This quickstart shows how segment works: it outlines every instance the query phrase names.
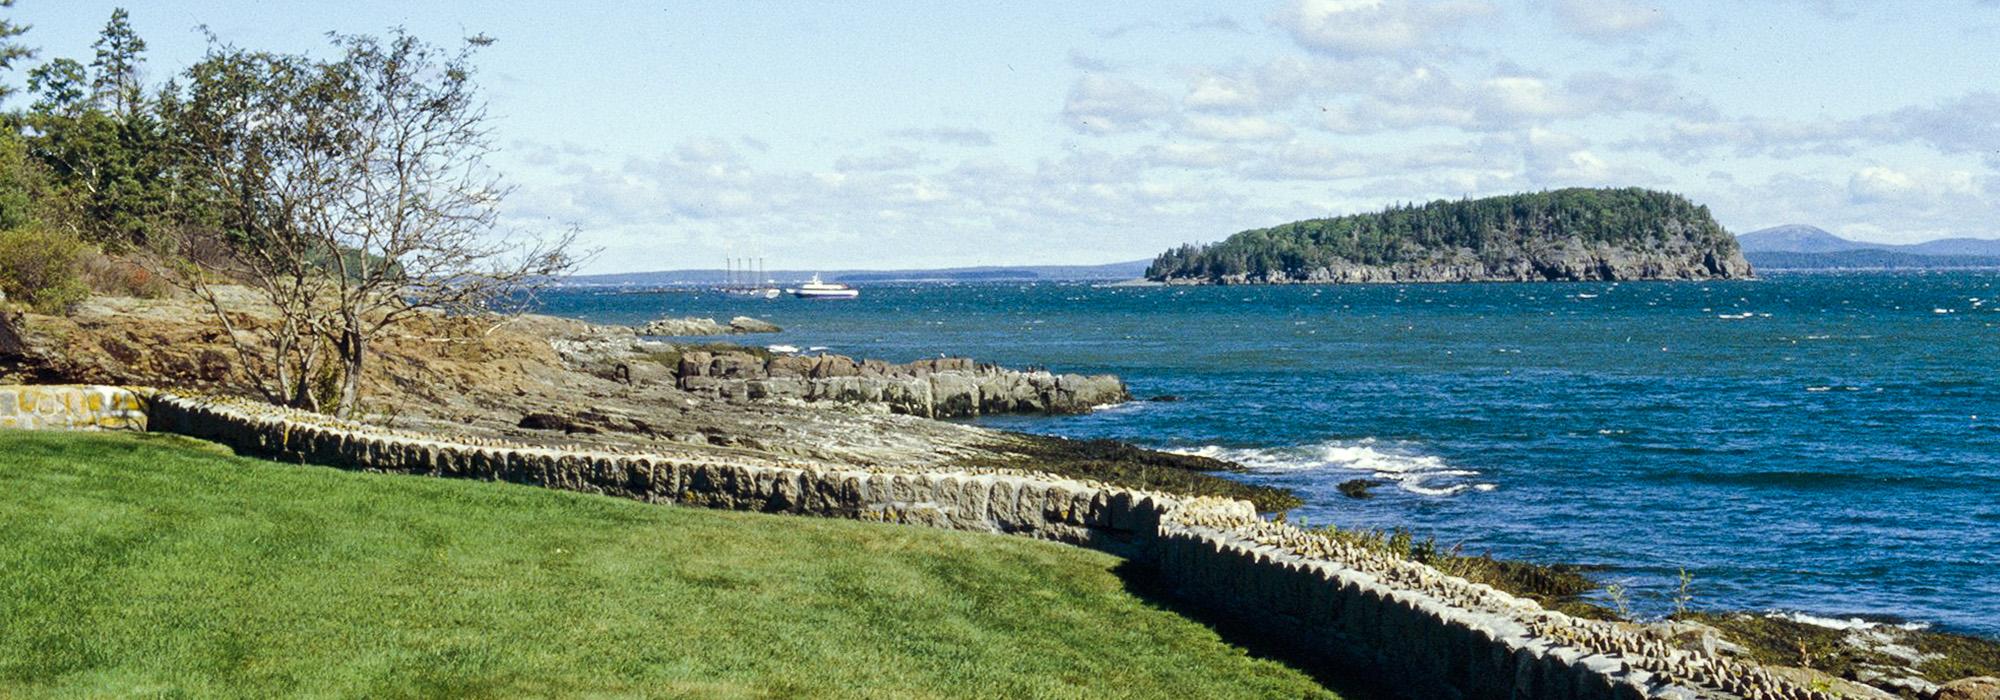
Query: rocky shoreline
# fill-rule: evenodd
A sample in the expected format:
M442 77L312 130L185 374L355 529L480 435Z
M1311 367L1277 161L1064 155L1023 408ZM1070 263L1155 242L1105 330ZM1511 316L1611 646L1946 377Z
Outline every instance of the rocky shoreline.
M1044 438L931 419L1015 411L1069 413L1127 399L1125 387L1114 378L1009 370L955 358L896 364L837 356L785 355L754 347L666 341L641 335L638 329L531 314L503 319L429 317L376 346L382 361L372 363L364 410L366 422L383 427L477 440L796 461L851 468L918 471L946 465L1012 468L1047 460L1078 473L1107 468L1126 475L1125 482L1278 503L1288 498L1282 490L1245 484L1216 475L1234 465L1207 465L1196 471L1146 463L1132 454L1107 455ZM219 395L249 396L252 392L234 372L231 346L194 300L93 297L66 315L0 314L0 383L59 383L154 386ZM278 320L258 309L254 297L225 290L225 302L241 306L239 329Z
M696 317L668 318L655 320L634 329L637 334L645 336L673 337L709 336L783 332L782 328L762 320L745 316L735 316L727 324L719 323L714 318Z
M1377 265L1342 263L1299 271L1275 271L1264 275L1236 274L1213 277L1168 277L1162 281L1170 285L1237 284L1369 284L1562 281L1693 281L1755 278L1753 270L1740 254L1719 258L1714 252L1694 249L1671 251L1635 251L1609 246L1587 248L1575 244L1529 256L1490 262L1465 249L1424 261Z
M1035 471L1174 493L1242 499L1269 513L1298 505L1289 492L1223 478L1236 464L1197 461L1126 445L1013 434L924 418L1008 410L1069 412L1130 394L1116 379L1009 370L954 358L895 364L836 356L782 355L750 348L677 344L644 338L635 329L538 316L506 320L438 318L384 345L366 422L376 428L482 444L498 443L655 454L691 459L818 469L861 469L884 473ZM0 315L0 382L51 382L188 387L211 393L242 395L230 382L227 343L188 301L100 298L84 303L71 316ZM1920 662L1858 661L1847 667L1856 679L1901 691L1904 697L1943 697L1952 673L1995 673L1974 662L1996 648L1988 641L1942 635L1888 641L1920 649ZM1814 637L1753 618L1709 621L1754 658L1788 666L1788 646ZM252 310L243 322L260 321Z
M1116 377L1013 370L962 358L943 358L898 364L833 355L783 355L762 359L750 353L732 351L712 352L695 351L682 354L676 373L681 390L738 401L781 400L882 405L892 412L931 418L958 418L1007 413L1074 414L1129 400L1131 395Z

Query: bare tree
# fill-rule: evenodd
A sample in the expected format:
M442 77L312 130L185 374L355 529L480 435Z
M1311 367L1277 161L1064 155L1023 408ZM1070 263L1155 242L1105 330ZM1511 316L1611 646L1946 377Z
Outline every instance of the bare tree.
M323 262L338 254L310 229L311 212L326 208L340 185L337 157L346 145L329 115L343 98L318 76L322 68L302 57L238 50L212 41L209 56L186 71L187 89L169 88L159 101L163 118L172 125L182 156L187 193L197 195L176 230L183 268L178 276L206 303L237 351L243 376L271 402L319 411L327 392L315 388L328 377L324 336L330 327L329 280ZM262 309L244 308L244 300L225 297L233 284L253 289ZM245 324L258 310L275 316L275 322Z
M489 311L572 269L573 231L546 237L508 236L497 232L498 206L508 189L484 161L492 148L470 61L473 51L491 41L480 37L450 53L398 31L386 38L332 35L341 57L332 62L219 48L191 71L187 99L166 101L215 199L226 259L199 265L213 277L246 280L281 316L273 337L282 402L349 416L357 409L370 347L396 326L419 314ZM227 310L209 283L197 284L227 328ZM332 376L337 391L315 392L315 381Z

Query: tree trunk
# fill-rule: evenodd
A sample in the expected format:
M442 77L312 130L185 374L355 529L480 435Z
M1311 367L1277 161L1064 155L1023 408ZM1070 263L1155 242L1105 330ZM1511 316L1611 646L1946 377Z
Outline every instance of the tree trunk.
M358 410L358 398L368 340L358 327L358 320L350 318L348 326L343 331L338 347L342 369L339 397L334 412L335 416L343 419L352 418Z

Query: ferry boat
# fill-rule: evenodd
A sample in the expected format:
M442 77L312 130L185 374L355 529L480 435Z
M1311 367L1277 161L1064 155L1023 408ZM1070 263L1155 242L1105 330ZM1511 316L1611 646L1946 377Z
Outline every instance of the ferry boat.
M810 281L795 289L787 290L795 297L811 299L850 299L858 297L859 291L845 284L822 282L819 276L815 275Z

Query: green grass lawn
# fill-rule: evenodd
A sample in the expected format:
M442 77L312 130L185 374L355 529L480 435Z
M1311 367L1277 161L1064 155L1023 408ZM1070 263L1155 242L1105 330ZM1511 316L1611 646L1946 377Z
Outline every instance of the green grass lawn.
M344 472L237 458L202 443L158 436L0 432L0 696L285 696L1112 697L1331 697L1313 678L1225 643L1211 630L1128 593L1109 555L1037 541L866 523L675 508L512 485Z

